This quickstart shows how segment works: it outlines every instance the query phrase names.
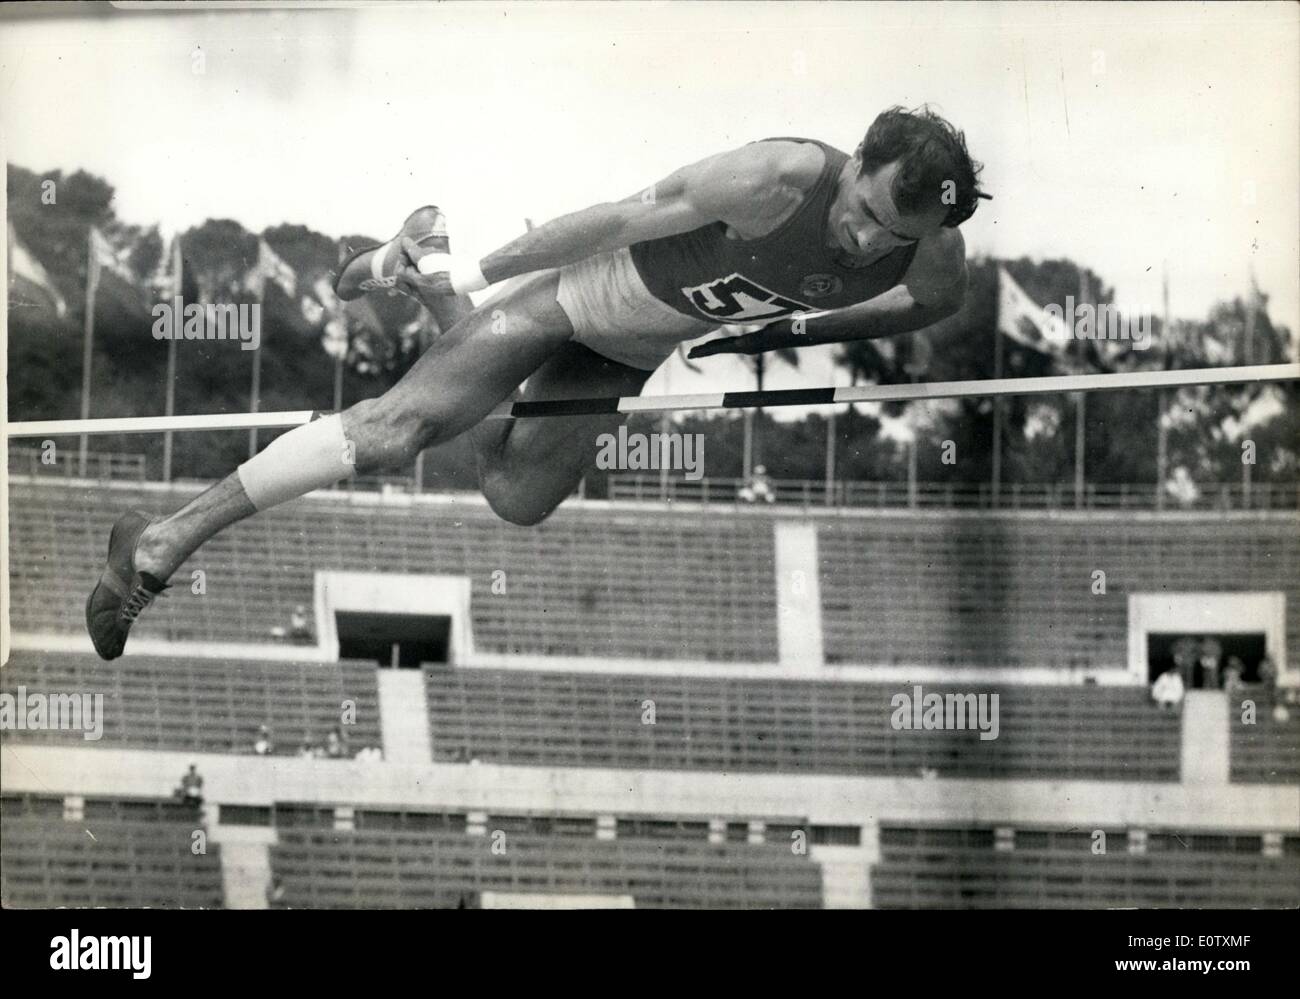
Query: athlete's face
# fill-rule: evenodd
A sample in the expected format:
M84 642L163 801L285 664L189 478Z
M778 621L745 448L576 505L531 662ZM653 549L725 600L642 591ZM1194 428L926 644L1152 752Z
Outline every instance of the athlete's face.
M847 253L867 261L880 258L899 247L912 244L941 229L948 207L940 204L920 213L900 213L891 195L891 184L899 166L896 160L864 176L859 176L859 165L856 158L848 163L841 177L838 193L831 205L829 222L831 243Z

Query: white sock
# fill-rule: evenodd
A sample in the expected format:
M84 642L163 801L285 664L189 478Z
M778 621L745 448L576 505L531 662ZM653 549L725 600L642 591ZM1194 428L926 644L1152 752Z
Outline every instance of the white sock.
M327 486L352 475L355 469L355 454L353 444L344 438L341 415L335 414L308 423L283 434L262 451L239 466L237 470L243 488L257 510L261 511Z

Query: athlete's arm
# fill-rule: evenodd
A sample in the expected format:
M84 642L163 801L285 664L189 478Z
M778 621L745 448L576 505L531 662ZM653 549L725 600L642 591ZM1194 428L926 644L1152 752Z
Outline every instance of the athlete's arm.
M560 267L603 252L688 231L719 221L735 226L745 236L762 227L763 219L787 212L801 194L807 169L795 170L789 163L792 143L756 143L716 155L677 170L652 187L616 202L600 204L554 219L526 233L479 261L479 268L490 285L529 272ZM437 274L415 279L426 286L445 281L445 275ZM412 243L407 254L422 256Z
M723 353L753 354L783 348L887 337L922 329L955 313L963 302L967 284L964 240L957 229L943 229L936 234L923 240L901 283L869 301L838 310L778 321L754 333L711 341L694 348L688 356L694 358Z

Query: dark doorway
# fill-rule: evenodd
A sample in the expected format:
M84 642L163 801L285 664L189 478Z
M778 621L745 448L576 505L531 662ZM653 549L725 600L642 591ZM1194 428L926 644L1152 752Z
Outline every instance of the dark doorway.
M1182 674L1185 685L1190 689L1223 686L1225 672L1230 662L1240 662L1243 683L1256 683L1259 679L1259 666L1266 653L1266 639L1264 633L1199 633L1189 634L1167 633L1147 633L1149 683L1169 669L1177 666ZM1202 661L1207 639L1217 644L1217 669L1205 667Z
M450 616L430 616L372 612L341 612L335 612L341 659L372 660L382 667L417 668L427 662L447 664L451 621Z

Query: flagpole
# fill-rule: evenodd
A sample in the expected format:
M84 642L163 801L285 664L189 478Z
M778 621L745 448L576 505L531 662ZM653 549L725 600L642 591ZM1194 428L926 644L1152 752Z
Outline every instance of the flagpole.
M168 340L165 397L165 413L168 418L173 417L175 408L176 346L178 337L174 336ZM183 294L182 259L179 236L175 236L172 247L174 281L173 302ZM173 431L169 429L164 433L163 448L163 482L171 482L173 451ZM175 321L179 322L179 317L175 317Z
M94 227L92 226L87 237L88 263L87 288L85 307L83 347L83 366L80 415L83 420L89 419L93 347L95 302L98 280L98 268L93 237ZM89 435L81 434L79 442L79 475L84 478L87 473Z
M259 411L260 405L261 344L254 352L250 394L250 413L255 414ZM258 431L256 427L249 430L249 445L248 454L250 459L256 455L258 442ZM262 303L259 296L258 304Z
M1253 263L1249 263L1248 267L1250 279L1250 293L1247 301L1244 327L1244 364L1254 364L1258 297L1258 288ZM1251 498L1251 463L1242 461L1242 509L1249 509Z
M1076 413L1074 479L1075 503L1076 508L1084 507L1086 424L1086 393L1080 392L1076 394ZM1079 272L1080 292L1080 305L1090 301L1091 292L1085 270L1081 267ZM1081 368L1086 366L1085 341L1079 340L1078 354L1085 363ZM1094 322L1096 322L1096 310L1094 302Z
M347 352L347 345L345 340L343 352L336 357L335 364L333 394L333 412L341 413L343 408L343 386L344 358Z
M1157 430L1156 485L1155 506L1157 510L1163 510L1168 457L1167 453L1168 443L1165 417L1168 407L1168 396L1166 390L1162 389L1156 393L1157 401ZM1168 269L1166 260L1162 282L1163 318L1162 338L1164 342L1165 368L1169 368L1170 354L1172 347L1172 336L1170 323Z
M997 397L994 401L994 419L993 423L991 501L994 507L1000 506L1000 493L1002 472L1001 465L1001 443L1003 432L1003 397ZM994 356L994 376L997 380L1003 377L1003 357L1004 353L1003 334L1000 326L995 325L994 334L995 341Z
M831 407L827 420L827 427L825 457L825 503L828 507L834 504L835 466L836 452L836 424L837 416L835 408Z

